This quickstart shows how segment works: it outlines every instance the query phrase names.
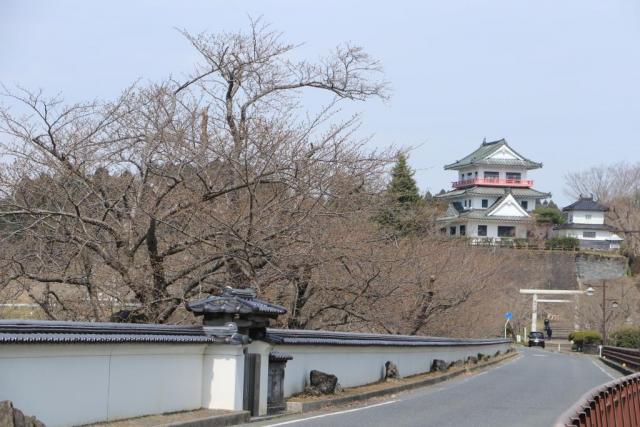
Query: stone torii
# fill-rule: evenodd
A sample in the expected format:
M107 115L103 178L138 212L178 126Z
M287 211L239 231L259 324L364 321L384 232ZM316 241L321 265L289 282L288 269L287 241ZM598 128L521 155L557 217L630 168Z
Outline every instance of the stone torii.
M573 300L557 299L539 299L537 295L581 295L586 293L586 291L578 290L562 290L540 289L520 289L520 294L528 294L532 295L532 319L531 332L537 332L537 303L571 303Z

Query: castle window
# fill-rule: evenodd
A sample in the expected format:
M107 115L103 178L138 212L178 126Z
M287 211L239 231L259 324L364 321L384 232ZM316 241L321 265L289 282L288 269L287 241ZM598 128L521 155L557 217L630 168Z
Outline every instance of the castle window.
M521 205L523 209L528 210L528 201L524 200L522 202L521 200Z
M484 178L487 179L495 180L499 179L499 172L484 171Z
M487 208L488 206L488 199L482 199L481 204L482 208Z
M594 231L583 231L583 238L595 238L596 236L596 232Z
M498 237L515 237L516 233L515 227L513 226L498 226Z
M477 232L478 236L487 236L487 225L478 225L478 229Z

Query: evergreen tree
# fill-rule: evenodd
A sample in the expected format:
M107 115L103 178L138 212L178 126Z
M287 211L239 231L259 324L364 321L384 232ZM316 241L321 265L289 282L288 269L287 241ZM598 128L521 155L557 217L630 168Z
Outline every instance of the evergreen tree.
M387 190L388 194L397 200L400 204L416 204L420 199L419 191L416 183L413 177L414 172L407 163L407 157L403 154L399 154L397 161L391 172L392 178L391 182Z
M421 219L421 213L425 204L425 200L421 197L416 183L413 177L414 172L407 163L407 159L404 154L400 154L391 172L392 177L386 192L385 205L376 220L382 225L386 227L390 227L402 235L420 231L424 226Z

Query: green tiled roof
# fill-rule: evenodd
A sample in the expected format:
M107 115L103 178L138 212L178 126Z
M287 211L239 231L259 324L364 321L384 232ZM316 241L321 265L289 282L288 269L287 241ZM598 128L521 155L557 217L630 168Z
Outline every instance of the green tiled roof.
M471 210L462 212L457 215L453 215L454 212L448 210L444 216L437 219L438 222L446 222L464 220L472 219L486 221L504 221L527 222L533 221L533 217L505 216L488 216L489 210L487 209L473 209Z
M445 170L454 169L458 169L473 165L494 165L515 166L524 167L528 169L534 169L542 167L542 163L535 162L526 158L518 153L511 147L510 147L505 139L500 139L500 140L489 142L483 142L479 148L462 159L455 162L444 167ZM503 146L506 146L518 156L523 160L511 159L486 159Z
M468 195L491 196L502 196L506 194L509 188L507 187L474 186L469 188L453 190L443 194L434 196L437 198L442 198L447 199L455 197ZM521 198L547 198L551 197L551 193L546 193L530 188L510 188L511 192L516 199Z

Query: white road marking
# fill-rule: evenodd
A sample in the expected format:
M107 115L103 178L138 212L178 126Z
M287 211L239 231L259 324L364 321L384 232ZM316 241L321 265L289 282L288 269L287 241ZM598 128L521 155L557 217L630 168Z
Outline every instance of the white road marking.
M612 379L616 379L616 377L612 375L608 372L602 367L599 365L593 360L592 359L592 363L605 374L608 376Z
M547 355L535 354L531 355L534 357L547 357Z
M292 420L274 424L268 425L264 427L271 427L287 425L325 417L344 414L358 411L372 408L390 404L395 403L399 401L399 399L389 401L357 408L341 411L323 414L301 419Z

